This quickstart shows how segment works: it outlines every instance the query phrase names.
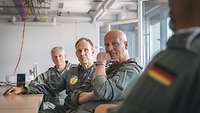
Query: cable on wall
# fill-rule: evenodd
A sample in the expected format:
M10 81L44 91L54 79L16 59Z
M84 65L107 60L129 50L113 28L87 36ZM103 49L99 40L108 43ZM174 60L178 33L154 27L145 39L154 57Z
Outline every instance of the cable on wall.
M23 22L24 20L23 26L22 39L21 43L20 52L17 62L14 72L14 74L15 74L19 66L20 60L21 62L22 53L24 45L25 33L26 19L24 17Z
M20 60L21 62L22 55L24 44L25 37L25 33L26 19L29 14L30 16L30 5L28 4L28 0L24 0L24 1L23 5L24 3L23 7L25 12L24 16L22 16L23 26L22 38L20 50L19 56L17 62L17 63L14 70L14 74L16 74L16 72L19 66Z

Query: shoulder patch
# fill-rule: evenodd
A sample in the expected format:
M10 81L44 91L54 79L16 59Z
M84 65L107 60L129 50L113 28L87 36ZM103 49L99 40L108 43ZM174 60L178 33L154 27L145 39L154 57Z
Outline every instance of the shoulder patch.
M147 73L148 73L148 76L162 84L166 86L170 86L172 84L174 77L174 73L170 71L168 70L170 69L167 69L159 64L153 64L155 65L151 66Z

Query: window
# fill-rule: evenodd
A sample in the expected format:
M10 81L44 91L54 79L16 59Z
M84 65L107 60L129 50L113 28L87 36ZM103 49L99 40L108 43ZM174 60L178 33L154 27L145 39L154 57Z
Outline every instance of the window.
M167 3L161 3L155 0L156 1L145 1L143 5L143 25L144 33L143 31L144 45L144 64L147 65L154 55L160 51L160 50L165 49L167 40L168 40L168 37L172 35L172 33L169 27L168 7Z

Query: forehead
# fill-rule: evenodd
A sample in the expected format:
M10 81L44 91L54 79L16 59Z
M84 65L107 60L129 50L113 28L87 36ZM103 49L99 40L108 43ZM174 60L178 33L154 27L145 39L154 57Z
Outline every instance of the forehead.
M119 42L120 42L120 37L116 35L109 35L111 36L106 36L104 39L105 44L106 43Z
M60 49L55 49L54 51L53 49L52 55L63 54L64 56L64 51Z
M85 40L81 40L76 46L76 49L91 49L92 48L89 42Z

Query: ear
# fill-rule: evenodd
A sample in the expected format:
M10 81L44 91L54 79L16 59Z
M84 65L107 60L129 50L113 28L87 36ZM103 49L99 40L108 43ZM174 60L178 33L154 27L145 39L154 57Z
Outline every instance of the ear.
M128 49L128 41L125 41L124 44L125 44L125 48Z
M96 53L95 52L94 48L93 50L92 48L92 54Z

